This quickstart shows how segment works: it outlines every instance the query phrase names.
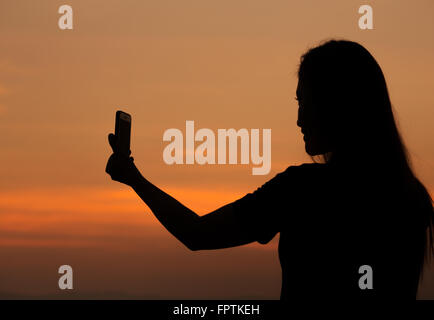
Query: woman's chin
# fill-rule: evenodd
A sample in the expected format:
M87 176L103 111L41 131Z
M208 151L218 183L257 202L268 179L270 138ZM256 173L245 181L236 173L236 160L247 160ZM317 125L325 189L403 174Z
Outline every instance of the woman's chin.
M323 150L323 148L319 148L313 145L306 141L305 146L305 150L308 155L312 156L316 156L321 155L326 153L328 151Z

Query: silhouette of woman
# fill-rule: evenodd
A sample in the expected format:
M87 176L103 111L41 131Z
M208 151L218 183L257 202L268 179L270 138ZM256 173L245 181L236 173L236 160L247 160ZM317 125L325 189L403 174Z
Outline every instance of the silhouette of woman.
M131 157L123 158L115 152L115 135L109 134L109 140L114 152L108 160L106 171L112 179L130 185L152 211L164 227L191 250L210 250L244 245L256 241L265 245L280 231L278 251L282 269L281 299L321 297L332 298L364 297L387 298L415 298L424 264L433 251L432 227L433 221L433 207L430 195L413 173L395 122L384 76L378 63L364 47L355 42L331 40L308 51L302 56L298 72L299 83L295 94L299 104L297 124L304 136L306 151L316 162L297 166L290 166L253 192L208 214L200 216L145 179L137 169ZM367 265L372 269L372 284L365 288L369 281L364 279L360 267Z

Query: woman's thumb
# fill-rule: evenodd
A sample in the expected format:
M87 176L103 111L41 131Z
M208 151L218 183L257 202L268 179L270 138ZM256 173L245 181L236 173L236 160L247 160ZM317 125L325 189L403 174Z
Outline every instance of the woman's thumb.
M112 133L111 132L108 136L108 140L111 147L113 151L114 152L115 152L116 146L116 140L117 140L115 135Z

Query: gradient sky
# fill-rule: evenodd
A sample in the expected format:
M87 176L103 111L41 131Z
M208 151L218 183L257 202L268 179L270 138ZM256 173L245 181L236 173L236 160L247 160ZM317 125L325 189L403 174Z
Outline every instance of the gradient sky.
M296 125L297 105L294 99L297 80L296 73L300 55L307 49L323 40L336 37L360 42L376 57L386 77L397 119L418 175L433 195L434 187L434 4L433 0L371 1L374 11L374 31L358 29L358 8L364 1L272 1L126 0L0 1L0 143L2 147L0 173L0 298L17 297L144 298L250 298L277 299L280 295L281 272L277 254L278 236L266 246L257 243L224 250L190 252L161 226L148 209L130 189L111 180L103 171L110 152L106 135L114 129L114 112L120 107L133 115L132 150L136 163L144 176L199 214L205 214L252 191L288 166L308 161L299 129ZM252 176L250 165L199 165L167 166L163 160L163 132L171 127L185 130L185 120L194 120L197 128L272 128L272 170L267 176ZM57 286L57 268L65 263L73 266L75 290L62 293ZM70 4L74 11L74 30L61 31L57 25L59 5ZM432 266L426 273L418 296L434 299L434 270Z

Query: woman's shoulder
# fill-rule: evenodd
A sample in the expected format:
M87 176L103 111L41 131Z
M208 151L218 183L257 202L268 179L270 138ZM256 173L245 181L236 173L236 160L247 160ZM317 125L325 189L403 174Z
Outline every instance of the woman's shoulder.
M277 174L275 178L280 181L285 181L285 183L289 183L293 184L294 182L302 184L303 183L314 183L318 180L322 180L329 171L329 167L327 164L319 163L304 163L297 165L292 165L288 166L285 170Z
M322 171L328 171L329 165L328 165L324 163L302 163L304 164L296 165L292 165L288 166L286 170L283 172L290 174L298 174L296 173L305 174L312 173Z

